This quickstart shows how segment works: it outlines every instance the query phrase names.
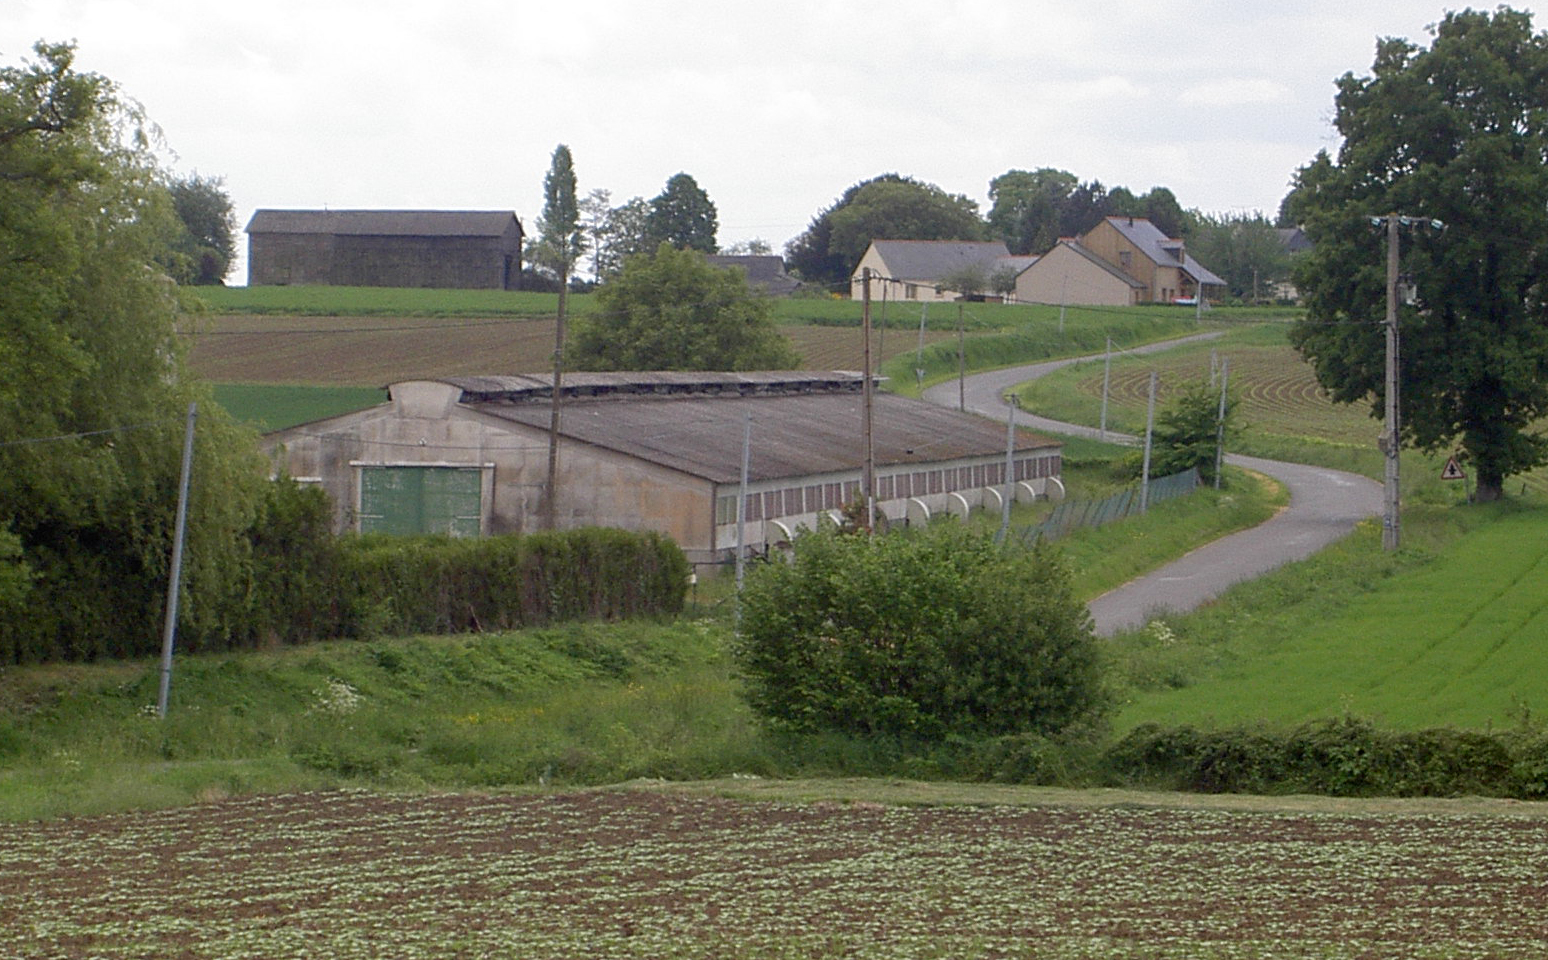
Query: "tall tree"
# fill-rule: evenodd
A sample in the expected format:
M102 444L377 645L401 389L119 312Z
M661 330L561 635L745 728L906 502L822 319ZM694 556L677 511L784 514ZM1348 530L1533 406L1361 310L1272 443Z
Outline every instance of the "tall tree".
M857 191L851 201L830 216L831 232L829 247L846 264L845 277L851 273L873 240L984 240L988 232L979 214L976 202L964 195L950 194L937 186L910 180L892 180L878 179L867 184Z
M994 235L1004 241L1012 254L1021 255L1047 252L1064 234L1062 224L1064 210L1079 182L1072 173L1044 167L1035 171L1010 170L990 181L989 188L991 207L987 220Z
M876 182L918 182L895 173L888 173L852 185L833 203L821 210L812 220L805 231L786 244L785 257L788 268L797 276L809 284L848 288L853 263L846 262L843 255L832 248L832 216L852 203L861 190Z
M174 247L179 261L175 266L174 277L180 281L200 285L222 284L236 253L235 235L236 225L231 198L224 188L224 179L217 177L202 177L196 172L190 176L173 178L168 185L173 206L183 230Z
M1403 270L1417 280L1417 303L1400 310L1402 442L1428 451L1443 450L1458 442L1475 468L1479 499L1499 498L1505 478L1548 461L1548 443L1533 425L1548 412L1548 118L1542 95L1548 87L1548 38L1532 29L1530 14L1501 6L1497 11L1448 13L1435 28L1429 50L1398 38L1379 41L1371 77L1342 76L1337 82L1335 125L1344 139L1336 160L1321 154L1299 172L1288 210L1316 244L1297 268L1296 281L1306 300L1307 316L1292 328L1292 339L1337 401L1371 400L1372 414L1380 416L1384 403L1385 242L1370 220L1392 213L1445 221L1444 234L1422 229L1402 236Z
M578 363L591 370L736 370L791 369L799 365L798 357L775 325L767 298L749 288L742 270L713 268L698 251L677 249L664 242L654 253L628 258L620 272L596 290L597 311L578 320L573 355Z
M1288 279L1291 263L1290 256L1276 230L1264 216L1255 213L1223 216L1197 215L1189 232L1187 251L1225 280L1232 297L1254 298L1277 283Z
M716 236L718 229L716 208L706 193L688 173L678 173L668 180L662 193L651 200L646 221L646 239L651 246L664 242L680 249L688 249L712 255L717 249Z
M19 573L26 601L18 608L0 611L0 660L35 658L43 650L90 658L144 650L145 638L156 638L166 585L185 413L190 402L200 402L182 620L189 641L230 628L248 569L242 534L256 513L263 480L251 433L234 426L186 373L176 325L181 313L178 291L161 268L181 229L150 147L145 119L108 78L75 71L73 45L38 43L35 61L0 68L0 438L0 577L15 588Z
M577 197L577 186L571 150L561 143L554 150L549 171L544 180L545 204L538 222L540 238L533 257L555 272L559 281L552 387L546 494L544 498L544 527L555 530L557 521L558 440L561 427L561 391L566 333L567 307L571 272L584 249L584 237L580 227L580 209Z

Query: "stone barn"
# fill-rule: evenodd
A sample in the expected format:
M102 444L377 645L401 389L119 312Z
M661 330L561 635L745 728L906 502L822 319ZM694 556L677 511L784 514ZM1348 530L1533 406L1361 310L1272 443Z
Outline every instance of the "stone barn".
M516 290L521 276L523 228L515 213L507 211L257 210L245 228L249 238L248 285L323 285Z
M696 563L724 559L737 545L739 503L743 516L742 542L750 551L785 542L800 528L833 516L859 495L863 465L863 377L847 372L768 372L760 373L575 373L564 376L556 511L561 527L596 525L657 531L671 536ZM339 530L475 535L534 530L543 513L552 379L544 374L409 381L392 384L386 404L271 433L263 441L277 467L302 482L318 483L331 495ZM898 395L879 393L873 397L873 445L878 507L893 522L919 522L939 513L963 514L979 506L999 511L1004 499L1062 498L1060 442L1024 430L1009 438L1006 425ZM748 470L745 502L741 496L744 448ZM1012 475L1006 478L1008 445Z

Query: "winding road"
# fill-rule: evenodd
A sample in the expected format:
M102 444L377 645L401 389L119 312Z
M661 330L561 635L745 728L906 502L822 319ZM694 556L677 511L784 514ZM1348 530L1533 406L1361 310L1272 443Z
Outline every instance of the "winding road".
M1098 635L1105 636L1144 625L1158 613L1188 611L1216 597L1230 586L1308 556L1348 533L1360 520L1382 512L1382 488L1366 477L1331 469L1229 454L1228 463L1268 475L1287 487L1291 503L1265 523L1201 545L1179 559L1094 599L1089 606ZM967 376L960 395L968 411L1003 421L1009 409L1003 394L1013 387L1068 365L1102 358L1095 356L1050 361ZM1019 411L1017 423L1046 433L1099 437L1098 429L1060 422ZM926 389L924 399L953 408L959 404L959 383L951 381ZM1126 350L1130 354L1156 353L1187 343L1219 335L1206 333ZM1109 440L1134 440L1109 431Z

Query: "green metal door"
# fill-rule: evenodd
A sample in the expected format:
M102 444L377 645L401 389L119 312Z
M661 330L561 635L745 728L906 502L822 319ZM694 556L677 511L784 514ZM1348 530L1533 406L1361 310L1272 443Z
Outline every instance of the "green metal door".
M397 534L439 533L457 536L476 536L480 534L482 470L477 467L404 466L361 467L361 501L359 517L361 531Z

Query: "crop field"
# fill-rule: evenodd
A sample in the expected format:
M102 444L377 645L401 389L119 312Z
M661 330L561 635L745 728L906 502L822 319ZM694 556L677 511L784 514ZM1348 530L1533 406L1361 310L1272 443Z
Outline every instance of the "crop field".
M215 382L379 387L398 379L546 371L552 368L554 324L551 319L492 318L440 319L421 317L334 316L282 317L246 315L209 318L198 332L189 334L191 367L202 377ZM852 327L806 325L781 327L810 369L860 369L864 350L859 331ZM878 361L917 348L919 336L890 331L873 339L872 348ZM927 344L953 336L949 332L928 331Z
M1320 813L1051 807L897 807L864 802L792 804L638 790L493 796L396 796L338 791L221 801L169 811L5 826L0 855L0 951L10 958L437 958L1012 958L1539 958L1548 947L1548 823L1542 817L1465 814Z

